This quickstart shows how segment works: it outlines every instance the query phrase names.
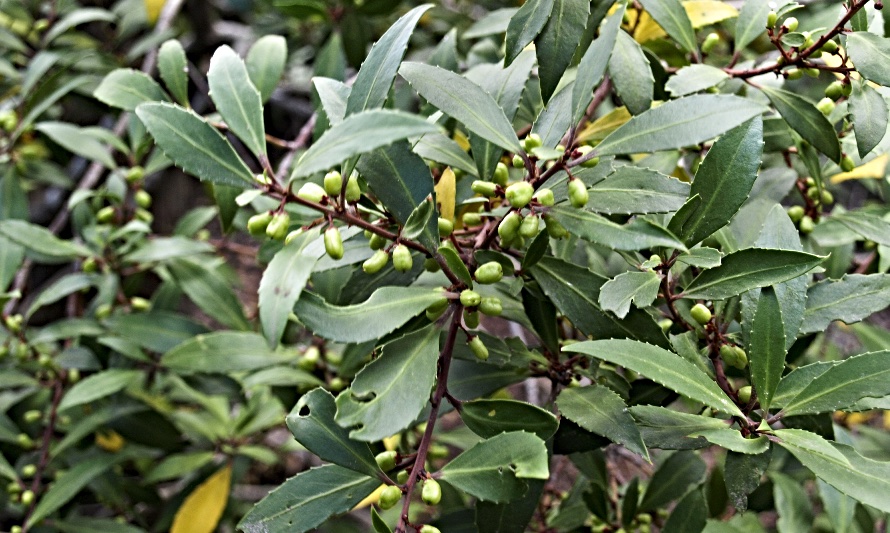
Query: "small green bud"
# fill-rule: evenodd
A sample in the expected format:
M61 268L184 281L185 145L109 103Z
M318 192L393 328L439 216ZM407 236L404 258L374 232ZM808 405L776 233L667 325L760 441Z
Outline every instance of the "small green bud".
M422 526L418 533L441 533L441 531L437 528L433 526L429 525L426 525Z
M488 359L489 353L487 348L481 338L476 336L470 340L468 344L471 350L476 357L480 360L484 361Z
M787 213L790 219L795 223L801 220L805 213L805 209L801 206L796 205L788 208Z
M209 240L210 236L210 232L207 228L202 228L196 232L194 236L195 240L205 242Z
M404 485L408 480L409 476L409 472L406 470L401 470L397 475L396 481L400 484Z
M506 186L508 182L509 178L509 171L506 165L501 162L497 162L496 168L494 172L492 181L497 184L502 186Z
M332 259L337 260L342 259L344 254L344 250L341 233L337 227L331 226L324 232L324 243L326 252Z
M594 157L584 162L579 165L583 168L593 168L597 166L600 161L600 157ZM582 145L577 148L577 151L581 153L581 157L585 156L594 150L592 147L587 145Z
M482 218L481 214L473 212L469 212L464 214L462 218L464 226L476 226L481 224Z
M807 177L806 176L805 181L806 186L811 187L815 186L816 184L815 179L811 177Z
M23 533L23 529L22 526L14 525L16 526L12 526L10 530L10 533Z
M709 54L712 50L721 40L719 34L713 32L708 34L703 43L701 49L704 54Z
M786 77L789 80L795 80L799 79L803 77L804 71L800 69L796 68L792 68L785 71Z
M662 331L666 333L670 330L673 325L673 321L670 319L666 318L659 321L658 324Z
M523 141L523 148L527 153L534 149L543 146L543 141L539 134L534 133L530 133Z
M820 196L820 200L823 205L830 205L834 203L834 198L831 192L825 189L823 189Z
M502 279L503 275L503 267L498 261L490 261L478 267L475 272L475 277L476 281L482 284L491 284L496 283Z
M837 43L833 40L828 40L821 46L821 51L825 53L835 53L839 47Z
M823 115L828 116L834 111L835 107L834 100L827 97L823 97L816 105L816 107Z
M389 254L383 250L377 250L370 258L363 262L362 268L365 273L372 274L379 272L389 261Z
M354 173L348 178L345 194L345 198L347 202L354 202L358 201L361 197L361 189L358 182L358 177L356 173Z
M369 245L372 250L379 250L385 247L388 242L386 238L382 236L377 234L373 234L369 240Z
M95 311L95 315L97 319L101 320L106 318L111 315L112 308L112 304L102 304L97 307Z
M521 217L517 212L513 211L507 214L498 226L498 233L501 239L507 241L512 241L517 236L519 228L521 224Z
M812 232L815 228L815 224L812 218L808 215L804 215L800 220L798 226L800 232L804 234L808 234Z
M747 354L741 347L735 346L723 345L720 350L721 357L727 365L740 369L744 369L748 363Z
M539 231L539 223L540 221L538 215L530 214L523 219L519 229L519 235L526 238L532 238L536 236Z
M334 376L328 384L328 389L333 392L337 392L341 391L347 387L347 382L342 378L338 376Z
M297 193L297 197L310 202L319 203L325 198L326 194L325 189L313 182L307 182L301 186Z
M15 495L21 492L21 487L18 482L14 481L11 481L7 486L7 490L6 488L7 493L11 495Z
M806 192L807 197L812 200L817 201L818 201L820 197L820 193L817 187L809 187Z
M67 373L67 379L69 383L74 384L79 381L81 377L79 369L75 368L70 368Z
M495 195L497 191L497 184L480 180L475 180L471 185L471 190L476 193L487 197L491 197Z
M288 233L285 237L284 240L285 245L289 245L295 239L302 234L304 230L302 228L298 228Z
M36 474L37 470L36 465L32 464L28 464L23 466L21 472L22 476L26 478L31 478Z
M463 306L468 307L475 307L479 305L481 301L481 295L478 293L470 289L466 289L461 292L460 297L460 301Z
M712 313L704 304L699 303L690 308L690 313L692 317L695 321L701 325L707 324L712 318Z
M552 190L547 188L542 188L535 192L533 198L543 206L548 207L554 205L555 199Z
M272 219L266 228L266 235L275 240L283 240L287 235L290 224L290 218L289 214L285 212L281 212L274 215Z
M125 175L125 180L130 183L138 182L143 179L144 175L144 171L143 167L139 166L129 168Z
M142 312L148 311L151 307L151 301L147 299L140 297L132 297L130 300L130 306L133 311Z
M479 327L480 320L480 316L478 311L472 311L468 309L465 309L463 315L465 325L469 329L475 329Z
M560 239L567 236L568 232L564 226L557 220L547 213L543 217L545 222L545 226L548 233L551 238Z
M250 217L247 222L247 229L250 234L256 236L265 235L267 228L274 216L268 212L262 212Z
M24 433L19 433L16 438L16 443L21 447L27 449L33 448L34 444L33 440L28 435Z
M151 224L154 218L152 214L148 211L142 208L137 208L135 211L135 218L146 223Z
M508 201L516 208L522 208L526 206L532 198L534 193L534 189L532 185L524 180L513 184L506 188L505 195Z
M24 413L23 418L27 423L33 423L38 421L42 419L43 413L39 410L29 410Z
M799 22L795 17L788 17L783 21L783 26L787 31L794 32L798 28Z
M323 188L326 194L332 197L339 196L343 183L342 175L337 171L329 171L324 177L323 184Z
M568 195L570 202L573 207L580 208L584 207L587 203L589 198L589 194L585 183L578 179L569 180L568 187Z
M385 451L380 453L375 456L375 460L378 466L382 471L387 472L395 468L396 464L397 452L395 451Z
M850 172L855 169L856 166L854 160L848 154L844 154L840 162L840 168L845 172Z
M394 268L400 272L406 272L411 270L413 266L413 259L409 248L402 244L398 244L393 249L392 255Z
M152 205L152 196L142 188L134 193L134 199L137 205L142 208L147 209Z
M18 125L18 118L14 110L10 109L6 109L0 113L0 128L7 132L12 132Z
M97 260L93 257L89 257L84 260L81 266L81 270L85 273L95 273L98 269L98 264Z
M824 93L826 97L830 98L831 100L835 101L843 96L843 84L839 81L834 81L827 86Z
M272 178L265 173L255 174L254 178L257 183L263 186L272 185Z
M774 27L778 19L778 15L775 11L771 11L768 13L767 22L767 27L770 28Z
M107 206L100 209L96 214L96 218L99 223L105 224L110 223L114 221L116 215L116 211L114 207L110 206Z
M523 159L522 157L518 155L514 155L512 159L512 166L515 168L524 168L525 164Z
M444 237L450 236L454 229L454 225L452 221L444 218L438 217L438 228L439 236L444 238Z
M26 490L21 494L20 499L21 503L27 506L31 505L34 501L35 497L35 493L31 490Z
M433 479L428 479L424 481L422 489L422 500L429 505L437 505L441 500L441 488L437 481Z
M741 388L737 392L738 398L740 402L746 404L750 401L752 393L752 386L746 386Z
M483 297L479 305L479 311L488 316L500 316L503 311L501 300L496 297Z
M381 509L386 510L393 507L401 500L402 492L400 488L396 486L388 485L390 486L385 487L381 493L378 502Z

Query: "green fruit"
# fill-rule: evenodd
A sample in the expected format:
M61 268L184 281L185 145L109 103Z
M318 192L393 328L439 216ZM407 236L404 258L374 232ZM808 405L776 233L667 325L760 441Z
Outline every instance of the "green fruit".
M526 238L532 238L536 236L539 231L539 223L540 221L538 215L530 214L523 219L519 229L519 235Z
M820 196L820 200L823 205L832 205L834 202L834 198L831 192L827 190L823 189Z
M741 388L737 392L738 398L740 402L746 404L750 401L752 393L752 386L746 386Z
M840 162L840 168L845 172L850 172L855 169L856 166L854 160L848 155L844 154Z
M68 370L67 374L67 378L68 382L73 384L78 382L80 379L80 372L78 368L73 368Z
M333 392L337 392L341 391L346 388L348 384L343 378L337 376L332 378L328 384L328 389Z
M33 409L35 410L29 410L24 413L23 418L25 422L32 423L36 422L42 419L43 413L39 410Z
M539 190L533 195L533 199L537 200L541 205L546 207L553 206L555 202L555 198L551 189L544 188Z
M144 171L143 167L139 166L129 168L125 175L125 180L130 183L133 183L142 180L144 176Z
M792 221L796 223L803 217L805 213L805 209L801 206L796 205L788 208L787 213L789 217Z
M808 215L804 215L800 220L798 226L800 232L804 234L808 234L812 232L815 228L815 224L812 218Z
M347 184L345 194L345 198L347 202L354 202L358 201L361 197L361 189L358 182L358 177L356 173L353 173L347 181Z
M89 257L84 260L81 266L81 270L85 273L95 273L98 269L98 263L96 259L92 257Z
M848 97L851 95L852 91L852 84L850 83L843 83L842 88L842 92L843 96Z
M543 218L545 222L545 226L548 233L551 238L560 239L567 236L568 232L563 225L549 214L545 214Z
M31 490L26 490L21 494L20 499L21 503L29 507L34 501L35 497L35 493Z
M111 206L107 206L100 209L96 214L96 218L98 222L104 224L111 223L115 219L116 213L115 208Z
M285 212L275 214L266 228L266 235L275 240L283 240L287 235L290 224L290 216Z
M816 107L823 115L828 116L833 112L835 108L835 104L833 99L826 97L819 101L816 105Z
M393 507L401 500L402 492L400 488L396 486L390 485L385 487L381 493L378 502L381 509L386 510Z
M488 359L489 353L487 348L481 338L477 336L475 336L468 342L468 346L476 357L480 360L484 361Z
M523 147L525 152L529 152L535 148L541 147L543 145L543 141L539 134L534 133L530 133L523 141Z
M424 269L429 272L437 272L441 270L441 267L437 261L433 258L425 258L423 265Z
M424 525L419 531L418 533L441 533L441 531L437 528L433 526L429 525Z
M19 433L16 438L16 443L21 447L27 449L33 448L34 444L33 440L25 433Z
M370 258L363 262L362 268L365 273L372 274L379 272L388 262L389 258L389 254L383 250L377 250Z
M776 23L778 18L778 14L774 11L770 11L768 14L767 21L767 27L770 28L774 27Z
M479 311L488 316L500 316L503 311L501 300L496 297L483 297L479 305Z
M503 267L498 261L490 261L478 267L475 272L475 277L476 281L482 284L491 284L496 283L502 279L503 275Z
M454 229L454 225L452 221L444 218L438 217L438 228L439 236L444 238L444 237L450 236Z
M732 366L741 370L746 368L748 363L747 355L744 349L738 346L733 346L732 349L734 353L734 356L728 364Z
M506 188L505 195L507 199L513 207L521 209L527 205L532 199L534 192L534 188L530 183L523 181L512 184Z
M375 456L375 460L378 466L382 471L387 472L391 470L396 467L397 451L385 451L380 453Z
M583 168L593 168L597 166L600 160L600 157L594 157L583 162L580 166ZM582 145L575 150L582 155L579 157L584 157L594 150L592 147L587 145Z
M480 180L475 180L471 185L471 190L476 193L487 197L491 197L495 195L497 191L497 184Z
M658 324L662 331L666 333L670 330L673 325L673 321L670 319L665 318L659 321Z
M837 100L843 96L843 84L839 81L834 81L826 87L824 95L834 101Z
M523 159L522 157L518 155L514 155L512 159L512 166L515 168L524 168L525 164Z
M324 176L323 185L323 189L328 196L338 196L342 189L343 179L339 171L331 171Z
M410 249L406 246L402 244L398 244L393 249L392 255L394 268L400 272L407 272L411 270L413 266L413 260Z
M700 303L695 305L690 309L690 313L692 317L695 321L701 325L707 324L712 318L712 314L710 310L703 304Z
M817 187L813 186L814 187L809 187L806 192L806 196L810 199L816 201L818 201L820 197L820 193Z
M151 301L147 299L139 297L132 297L130 300L130 305L132 310L141 312L148 311L151 306Z
M152 197L146 190L140 189L134 193L134 199L137 205L142 208L147 209L152 205Z
M713 32L708 34L701 47L701 51L705 54L709 54L712 50L721 40L719 34Z
M786 71L785 73L788 80L796 80L802 78L804 73L803 70L797 68L793 68Z
M439 319L445 312L448 306L438 309L432 309L432 305L431 307L426 309L425 314L426 318L432 322L433 322Z
M787 29L787 31L794 32L798 28L799 22L795 17L787 17L783 23L783 27Z
M285 236L284 241L285 245L288 245L305 231L301 227L290 232Z
M344 254L344 249L342 239L342 237L338 228L334 226L332 226L325 231L324 236L324 243L326 252L332 259L337 260L341 259Z
M464 214L462 218L464 226L476 226L482 223L482 216L478 213L470 212Z
M403 485L408 481L409 475L408 471L404 470L402 470L397 474L397 478L396 479L398 483Z
M828 40L821 46L821 51L825 53L836 53L839 47L837 43L832 40Z
M107 318L111 314L112 308L111 304L101 304L96 308L95 313L96 318L100 320Z
M807 68L803 69L807 76L814 78L817 78L820 74L820 70L817 68Z
M441 488L437 481L433 479L428 479L424 481L421 495L424 502L429 505L437 505L441 500L442 493L441 492Z
M273 217L272 213L266 212L259 213L249 218L247 222L247 229L250 234L256 236L265 235L266 230Z
M325 198L326 194L325 189L313 182L307 182L301 186L297 193L297 197L310 202L319 203Z
M463 316L465 324L468 329L475 329L479 327L480 320L479 311L471 311L465 308Z
M369 245L372 250L379 250L385 247L388 241L385 237L373 233L369 240Z
M475 307L479 305L481 301L481 295L478 293L470 289L466 289L461 292L460 297L460 301L463 306L468 307Z
M492 181L497 184L505 187L509 179L509 171L507 166L503 162L498 162L492 178Z
M504 217L498 227L498 233L501 239L505 241L512 241L517 236L519 228L521 224L521 217L517 212L513 211Z
M0 128L7 132L12 132L17 127L18 123L18 119L15 111L11 109L8 109L0 112Z
M36 474L37 470L36 465L32 464L28 464L22 467L21 473L23 477L28 478L32 477Z
M586 185L580 179L574 179L568 182L568 195L570 202L573 207L580 208L584 207L588 203L589 195Z
M138 207L135 211L135 218L149 224L153 221L153 216L150 212L146 210Z

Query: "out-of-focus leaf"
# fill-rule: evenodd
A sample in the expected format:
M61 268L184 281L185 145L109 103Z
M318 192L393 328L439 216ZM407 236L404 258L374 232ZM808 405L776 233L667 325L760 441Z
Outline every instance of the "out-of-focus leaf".
M226 465L208 478L192 491L176 512L170 533L212 533L220 519L227 504L231 487L232 465Z
M119 108L129 111L134 111L138 105L151 102L168 101L168 96L156 81L143 72L131 69L118 69L109 73L95 90L94 95L97 99L110 106Z
M265 102L270 98L284 71L287 57L287 45L284 37L276 35L265 35L256 41L247 54L245 61L246 67L250 80L260 93L261 101Z

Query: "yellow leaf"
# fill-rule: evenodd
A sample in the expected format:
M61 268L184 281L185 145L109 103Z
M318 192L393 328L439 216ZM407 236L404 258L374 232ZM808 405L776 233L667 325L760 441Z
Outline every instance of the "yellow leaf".
M387 485L382 483L378 488L354 507L353 510L360 509L371 505L377 503L381 494L383 490Z
M436 197L439 210L439 216L448 220L454 219L456 191L456 178L452 169L448 166L443 172L438 182L435 186Z
M116 453L122 448L125 443L125 439L118 433L112 430L108 430L106 431L101 431L96 433L95 438L95 444L104 450L112 453Z
M156 22L162 10L166 0L144 0L144 2L146 13L146 18L150 24L154 25Z
M626 108L622 106L613 110L595 121L587 125L578 135L578 141L586 143L591 142L598 143L619 127L630 120L631 115Z
M453 136L453 138L464 152L468 151L470 148L469 140L467 136L463 132L456 130Z
M176 513L170 533L213 533L219 521L226 506L230 491L232 471L231 465L227 465L208 478L193 491L185 500Z
M890 430L890 411L884 411L883 416L883 427L888 430Z
M863 164L849 172L842 172L831 177L831 183L837 183L854 179L881 179L885 177L887 164L890 159L890 155L885 154L875 158L868 162Z
M714 24L738 16L738 11L732 6L724 2L716 0L686 0L682 4L692 24L693 28L697 29ZM654 39L664 37L667 33L644 11L634 33L634 38L640 43L644 43Z
M387 451L391 451L396 450L401 440L401 434L396 434L389 437L383 439L384 446Z

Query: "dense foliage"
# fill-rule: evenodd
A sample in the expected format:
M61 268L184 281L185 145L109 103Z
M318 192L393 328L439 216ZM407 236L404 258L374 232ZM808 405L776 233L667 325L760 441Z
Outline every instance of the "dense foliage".
M890 345L886 309L890 303L890 181L887 177L890 43L880 1L825 2L680 0L527 0L521 6L454 2L409 6L390 0L337 3L313 0L202 2L120 0L106 9L65 1L0 0L0 305L0 476L9 484L0 497L0 529L13 531L202 532L220 531L615 532L878 531L890 512ZM180 171L203 181L203 190L183 186Z

